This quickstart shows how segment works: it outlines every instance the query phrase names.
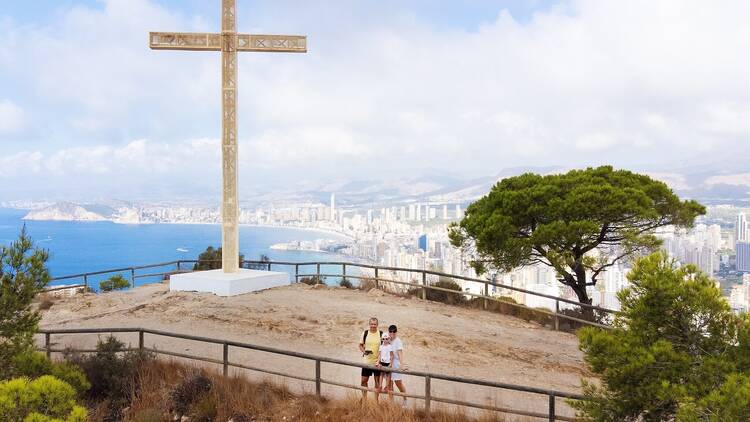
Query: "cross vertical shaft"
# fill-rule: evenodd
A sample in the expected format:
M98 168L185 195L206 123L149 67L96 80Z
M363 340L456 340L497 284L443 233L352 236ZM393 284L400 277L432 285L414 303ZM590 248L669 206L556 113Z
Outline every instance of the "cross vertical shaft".
M222 229L222 268L225 273L235 273L239 271L239 211L237 173L238 167L237 108L237 53L241 51L248 52L278 52L305 53L307 49L306 37L294 35L268 35L238 34L236 30L236 0L221 0L221 33L149 32L149 44L152 49L161 50L204 51L221 51L222 63L222 201L221 209Z
M238 220L239 214L237 172L238 166L237 149L237 80L236 17L235 10L236 0L222 0L222 103L222 173L223 177L222 202L222 267L225 273L233 273L239 270Z

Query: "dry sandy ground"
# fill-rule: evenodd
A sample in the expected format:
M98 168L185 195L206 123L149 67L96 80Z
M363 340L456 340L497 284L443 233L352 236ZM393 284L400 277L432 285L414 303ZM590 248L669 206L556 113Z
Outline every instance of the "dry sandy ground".
M357 344L370 316L379 317L384 332L390 323L397 323L404 346L405 360L411 369L578 393L581 377L589 377L573 334L556 332L516 318L489 312L394 296L375 290L368 292L338 288L314 288L301 284L227 298L201 293L169 292L166 284L153 284L126 291L95 295L88 294L58 299L50 310L44 312L41 326L45 328L140 327L258 344L354 361L360 361ZM542 412L547 410L547 397L530 394L521 394L481 387L470 387L442 381L433 381L433 395L501 406L509 406ZM229 361L310 377L315 374L312 362L260 352L231 348ZM161 349L221 359L220 346L147 335L146 344ZM358 368L322 364L322 378L352 384L358 383ZM53 335L55 345L92 346L97 336ZM423 394L422 378L408 377L405 382L412 393ZM349 390L326 385L324 394L341 396ZM137 336L122 335L124 341L137 344ZM299 382L278 379L291 387L299 387ZM558 407L566 407L563 400L558 400Z

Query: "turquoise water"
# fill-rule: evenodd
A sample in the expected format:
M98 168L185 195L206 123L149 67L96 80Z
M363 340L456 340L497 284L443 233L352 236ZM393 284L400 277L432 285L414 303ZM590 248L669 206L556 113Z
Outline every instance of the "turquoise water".
M53 277L185 259L194 259L209 245L220 247L220 225L180 224L123 225L107 222L25 221L27 230L37 246L48 250L50 254L48 266ZM337 239L337 235L290 228L240 227L240 249L247 260L257 260L262 253L274 260L293 262L316 261L352 261L338 254L298 251L281 251L268 249L275 243L323 238ZM0 245L7 245L16 238L24 223L22 218L27 212L10 209L0 209ZM136 284L152 283L156 278L136 279ZM108 276L98 276L89 279L92 285L97 286L98 281ZM161 269L141 270L140 274L166 271L166 267ZM284 270L293 273L293 267L276 267L272 270ZM340 268L335 269L323 267L322 272L340 272ZM55 282L51 284L68 284L82 281L80 280ZM314 267L300 269L300 273L316 271Z

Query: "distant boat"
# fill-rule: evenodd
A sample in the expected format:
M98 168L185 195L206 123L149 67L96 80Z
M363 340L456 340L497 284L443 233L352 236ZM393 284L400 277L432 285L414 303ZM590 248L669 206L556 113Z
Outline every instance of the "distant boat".
M189 250L184 248L177 248L176 251L181 252L189 252Z

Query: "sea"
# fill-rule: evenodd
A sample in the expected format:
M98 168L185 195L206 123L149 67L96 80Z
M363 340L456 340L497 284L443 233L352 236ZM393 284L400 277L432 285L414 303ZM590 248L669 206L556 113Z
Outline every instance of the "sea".
M18 235L24 225L36 246L49 251L48 268L52 277L58 278L63 276L179 260L197 259L198 255L209 246L219 247L221 243L220 224L139 224L131 225L108 222L54 221L23 221L27 211L23 210L0 208L0 245L9 245ZM345 239L337 234L295 228L240 226L240 251L247 260L258 260L262 254L274 261L299 262L352 261L352 258L333 253L306 251L271 250L270 245L298 240L332 239L339 240ZM100 281L113 274L88 277L88 281L95 289ZM52 280L51 285L73 284L82 283L82 278L70 280ZM167 271L175 266L141 270L136 274L146 274ZM157 282L161 277L136 278L136 285ZM341 267L321 266L321 273L340 273ZM279 266L271 269L294 274L294 266ZM302 267L299 272L310 274L316 271L315 266ZM337 279L325 280L329 284L338 283ZM130 271L121 273L130 280Z

